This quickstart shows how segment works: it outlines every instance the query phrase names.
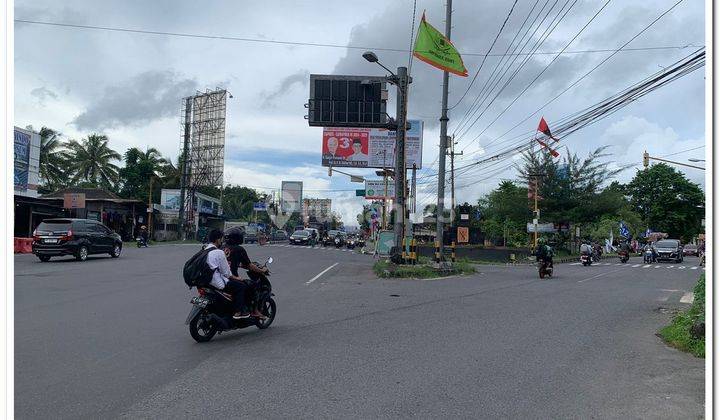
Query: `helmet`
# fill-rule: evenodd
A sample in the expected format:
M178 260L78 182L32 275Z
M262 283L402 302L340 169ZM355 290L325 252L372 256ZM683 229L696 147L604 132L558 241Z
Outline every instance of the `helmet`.
M226 231L224 235L225 242L229 245L239 245L243 243L244 239L244 231L237 227L233 227Z
M546 245L546 241L547 242L545 238L542 237L538 239L538 245Z
M148 228L144 225L142 225L141 228L143 230L147 229Z

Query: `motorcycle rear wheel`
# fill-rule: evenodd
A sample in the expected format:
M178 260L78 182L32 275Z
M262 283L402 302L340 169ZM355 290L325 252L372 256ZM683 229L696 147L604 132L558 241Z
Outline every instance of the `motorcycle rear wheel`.
M191 335L193 339L200 343L210 341L214 336L217 332L217 328L214 324L206 322L203 315L200 315L191 320L189 326L189 330Z

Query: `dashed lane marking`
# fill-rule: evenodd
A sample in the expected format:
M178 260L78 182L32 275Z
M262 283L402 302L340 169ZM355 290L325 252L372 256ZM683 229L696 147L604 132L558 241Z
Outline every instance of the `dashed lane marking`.
M694 266L689 269L693 270L697 270L699 268L696 266Z
M685 293L680 300L680 303L685 303L689 304L693 303L694 299L694 296L692 292L687 292L689 293Z
M651 265L644 265L643 268L647 268L651 267Z
M636 268L640 266L642 264L636 264L631 266L633 267L631 268Z
M308 285L315 281L316 280L324 274L339 264L338 262L335 263L328 267L317 275L308 281L307 280L306 285Z

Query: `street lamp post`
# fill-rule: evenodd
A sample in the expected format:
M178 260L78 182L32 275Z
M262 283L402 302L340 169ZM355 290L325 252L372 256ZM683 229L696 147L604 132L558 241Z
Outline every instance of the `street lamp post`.
M375 53L368 51L361 55L369 62L376 63L392 75L387 77L387 81L395 85L397 89L396 126L396 138L395 171L395 215L394 232L396 252L401 253L400 249L404 235L404 224L406 215L405 202L405 146L407 103L408 86L412 79L408 75L406 67L398 67L396 74L379 62L378 58Z

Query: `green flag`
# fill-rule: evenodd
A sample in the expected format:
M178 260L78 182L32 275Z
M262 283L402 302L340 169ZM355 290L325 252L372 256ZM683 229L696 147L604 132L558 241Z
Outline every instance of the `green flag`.
M461 57L457 50L453 45L452 42L436 29L426 22L424 13L423 13L414 48L413 55L419 59L431 65L440 69L460 76L467 77L468 73L464 65Z

